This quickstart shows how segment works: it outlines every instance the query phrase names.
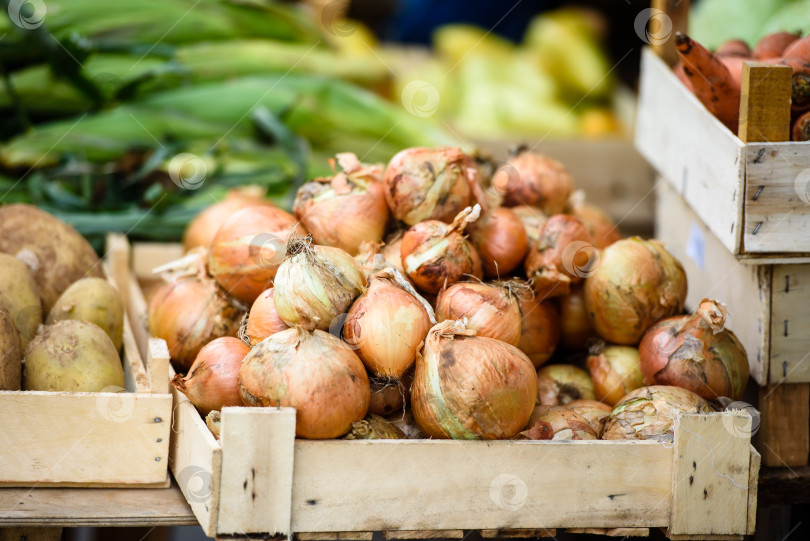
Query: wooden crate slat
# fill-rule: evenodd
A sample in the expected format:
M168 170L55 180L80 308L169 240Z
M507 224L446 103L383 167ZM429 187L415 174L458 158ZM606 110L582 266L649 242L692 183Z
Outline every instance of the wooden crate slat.
M408 531L388 530L383 532L383 536L389 540L406 540L429 539L464 539L464 531L459 529L454 530L414 530Z
M484 529L480 530L481 538L488 539L499 538L510 539L543 538L556 537L557 533L557 529Z
M808 464L808 455L810 451L810 384L783 383L759 388L759 406L761 414L761 421L757 435L763 463L768 466L804 466Z
M761 463L761 454L752 446L750 446L751 457L750 460L749 479L748 483L749 489L749 499L746 535L754 535L756 527L756 514L759 495L758 490L759 475Z
M303 532L295 534L295 538L299 541L371 541L373 537L373 532Z
M773 383L786 382L810 382L810 304L810 264L798 265L774 265L772 275L771 325L769 381Z

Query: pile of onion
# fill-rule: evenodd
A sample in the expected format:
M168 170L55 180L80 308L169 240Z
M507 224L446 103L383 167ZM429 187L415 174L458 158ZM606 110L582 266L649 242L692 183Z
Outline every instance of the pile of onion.
M232 214L239 210L253 206L270 205L264 198L265 192L264 188L257 186L244 186L229 190L224 200L207 207L190 222L183 235L183 247L186 252L199 247L209 248L214 237L219 229Z
M521 315L518 298L520 289L516 289L517 283L507 282L500 286L474 282L460 282L452 285L439 294L436 305L436 316L438 321L466 319L467 328L475 330L478 336L494 338L515 346L519 345L521 334Z
M384 176L386 200L394 217L410 226L426 220L437 220L449 223L461 210L481 200L478 171L472 158L458 148L448 147L437 148L411 148L401 151L392 158L387 167Z
M591 348L587 364L593 383L596 397L601 401L612 406L619 402L628 393L645 385L639 358L639 349L629 346L605 346L604 342L599 342Z
M374 275L370 280L368 288L351 306L343 326L343 337L356 352L370 372L377 378L398 381L414 363L416 355L435 319L432 308L394 268L388 268Z
M540 208L548 215L563 213L573 189L573 180L570 174L562 164L548 157L530 152L522 152L509 160L506 167L500 169L493 177L493 185L503 193L503 204L510 207L521 205L527 205Z
M598 249L602 249L622 238L620 233L614 221L600 208L585 201L584 191L580 190L576 190L569 200L570 214L581 221L589 228L594 244Z
M255 345L265 338L271 335L290 328L280 317L275 307L273 288L269 288L263 292L254 302L249 312L247 324L245 330L245 336L251 345Z
M518 267L525 257L528 249L528 237L522 221L511 209L504 207L497 207L484 212L480 218L468 227L470 241L480 256L483 271L485 276L495 278L508 275L513 270Z
M673 317L663 320L648 330L639 345L640 367L646 384L672 385L688 389L709 400L724 397L739 399L746 385L749 374L748 358L745 349L733 332L725 328L727 311L724 305L716 301L704 299L694 314Z
M370 396L369 381L362 363L355 353L339 339L328 333L318 330L310 332L298 327L272 335L250 351L239 370L239 387L242 400L246 406L291 407L296 408L296 435L301 438L316 439L336 438L347 433L353 423L363 419L368 411Z
M537 383L538 387L537 404L548 406L564 405L575 400L596 400L593 385L587 372L582 369L570 364L553 364L539 368L537 372Z
M543 301L539 297L519 295L518 297L521 319L521 325L520 340L517 347L526 354L536 367L540 367L550 359L556 349L561 336L560 316L552 301Z
M607 341L623 345L637 345L646 330L661 319L682 313L687 291L686 275L679 261L666 250L661 242L656 240L645 240L634 237L617 241L603 250L597 268L586 278L584 289L587 312L595 331Z
M480 208L476 203L475 207L468 207L458 214L450 225L436 220L425 221L412 226L403 236L401 247L401 259L407 275L420 290L435 295L443 288L458 281L466 274L471 274L480 278L482 275L480 259L475 249L463 236L464 227L478 219Z
M274 301L276 310L280 318L291 327L299 325L308 330L316 329L327 330L339 315L346 313L356 297L365 290L366 278L361 266L346 252L338 248L325 246L313 245L310 238L297 237L290 241L287 248L287 257L278 269L274 285Z
M283 210L270 206L258 206L242 209L232 214L217 232L211 244L208 256L208 269L217 282L234 298L248 305L252 303L264 290L271 286L279 266L284 258L287 241L293 231L306 235L305 229L298 224L295 217Z
M581 282L583 278L589 275L599 263L599 256L588 228L579 220L570 215L558 214L551 217L544 226L536 243L529 252L525 261L526 274L532 280L536 293L543 298L549 298L569 294L571 285Z
M466 328L463 321L447 320L436 325L429 332L422 354L417 357L415 374L411 395L411 406L417 424L428 437L462 439L504 439L513 437L524 428L533 411L537 387L536 377L531 361L517 348L499 340L475 335L475 331Z
M382 180L383 172L381 166L369 166L361 164L353 153L337 154L337 161L343 170L330 178L316 179L303 185L298 191L293 208L294 215L302 222L317 244L340 248L353 255L357 254L361 244L365 242L381 242L385 233L389 213Z
M599 439L591 424L580 414L570 409L560 406L538 406L533 414L527 430L521 433L528 439L537 440L594 440Z
M239 391L238 375L243 359L252 349L238 338L228 337L221 337L210 342L201 349L185 377L179 374L172 379L172 385L187 396L189 400L203 415L226 406L243 406Z
M583 287L579 285L571 288L569 295L556 298L560 314L560 345L569 350L584 349L590 340L597 336L590 322L585 303Z
M213 280L194 276L183 278L164 284L154 294L150 302L148 320L149 331L152 336L164 339L167 343L172 360L184 369L190 368L200 349L213 339L225 336L236 336L242 314L229 300L225 294Z

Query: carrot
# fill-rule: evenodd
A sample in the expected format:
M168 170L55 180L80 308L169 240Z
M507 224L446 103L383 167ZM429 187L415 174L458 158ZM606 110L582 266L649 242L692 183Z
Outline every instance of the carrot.
M743 63L752 59L738 56L724 56L726 57L719 57L723 64L727 67L734 82L735 87L739 89L741 88L742 71Z
M792 100L791 105L791 109L795 112L802 112L810 107L810 62L794 58L785 58L781 63L789 66L793 69L791 96Z
M767 35L760 39L754 48L752 55L755 60L763 60L774 57L781 57L785 49L791 44L799 39L799 35L787 32L776 32Z
M690 92L694 92L692 87L691 82L684 72L683 63L680 61L674 66L673 71L678 79L685 85Z
M805 62L810 62L810 34L793 42L784 49L782 56L787 59L799 59Z
M704 47L684 34L677 33L675 39L676 48L684 67L684 72L692 84L693 92L709 111L714 115L733 132L737 132L739 116L740 98L740 87L735 83L734 78L724 63Z
M793 124L792 133L792 141L810 141L810 111L807 111L798 117Z
M747 44L743 41L738 39L733 39L727 41L717 48L715 55L723 57L727 56L738 57L742 57L751 58L751 50Z

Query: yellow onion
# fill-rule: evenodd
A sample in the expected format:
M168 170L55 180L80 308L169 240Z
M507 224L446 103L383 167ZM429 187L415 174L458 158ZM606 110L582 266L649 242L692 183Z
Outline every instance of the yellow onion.
M536 244L540 237L541 232L545 224L548 220L548 217L541 209L527 205L521 205L510 208L512 211L521 221L527 234L529 249Z
M382 417L374 414L369 414L363 420L352 423L351 431L342 439L351 440L384 439L406 439L404 432L395 425Z
M344 170L329 178L321 178L305 184L298 190L293 211L313 237L315 243L340 248L353 255L357 255L360 245L364 242L381 242L384 235L389 213L384 193L384 186L382 180L383 172L381 166L369 166L361 164L353 153L337 154L338 162Z
M601 434L606 420L612 411L612 407L602 402L593 400L583 400L575 400L563 406L569 410L579 414L587 420L597 436Z
M236 336L242 314L229 300L222 290L212 279L194 277L186 277L164 284L154 293L149 306L148 325L151 336L166 340L172 360L184 369L190 368L200 349L214 339L225 336Z
M687 291L687 279L681 263L666 250L661 242L656 240L643 240L637 237L617 241L603 250L597 267L586 277L584 290L587 313L596 332L607 341L622 345L634 345L638 343L646 330L661 319L682 313Z
M410 390L413 380L413 370L409 370L400 380L383 379L370 377L371 387L371 399L369 409L369 413L378 415L387 416L399 411L405 407L409 400Z
M589 341L597 336L590 322L585 304L582 284L571 288L569 295L555 298L560 312L560 324L561 328L560 345L569 350L584 349Z
M747 354L743 346L731 330L724 328L727 315L726 307L717 301L704 299L694 314L674 317L663 320L648 330L639 345L640 368L646 384L672 385L688 389L708 400L724 397L738 399L746 386L749 374Z
M404 234L401 246L401 259L407 275L419 290L436 295L442 288L459 281L465 273L480 277L480 260L474 248L463 236L462 232L466 225L476 220L480 213L480 207L476 205L461 212L450 225L436 220L431 220L414 225Z
M508 161L507 166L496 172L493 178L493 186L503 193L503 202L504 206L528 205L541 208L548 215L563 213L573 188L573 180L570 174L562 164L546 156L524 151Z
M287 257L278 269L274 286L274 301L279 317L290 326L301 326L306 329L329 329L336 318L347 311L356 297L364 291L366 284L365 274L360 266L349 254L338 248L324 246L312 245L311 239L296 238L289 243Z
M526 438L534 440L595 440L599 438L586 418L576 412L561 406L540 406L536 408L528 429L522 433Z
M450 286L439 294L436 305L436 316L438 321L467 319L467 328L477 331L477 336L495 338L515 346L519 344L521 333L521 316L517 294L508 286L503 287L475 282L460 282Z
M296 409L296 435L301 438L316 439L336 438L348 432L352 424L364 418L369 407L370 393L369 381L362 363L355 353L339 339L328 333L318 330L309 332L299 326L270 336L251 350L244 360L239 372L240 393L245 406L292 407Z
M205 420L206 425L211 432L215 439L219 440L221 432L221 412L219 411L213 410L206 415Z
M715 411L707 401L691 391L677 387L656 385L637 389L624 397L615 407L605 423L602 438L606 440L629 439L672 441L674 437L674 422L678 413L707 413Z
M352 346L369 371L376 377L397 380L413 365L416 355L435 319L431 306L393 269L388 268L371 277L367 291L356 300L349 310L343 328L343 336L347 343Z
M178 374L171 381L173 386L188 397L190 402L205 416L212 410L219 410L226 406L243 406L239 391L238 376L242 361L252 348L237 338L229 337L221 337L210 342L201 349L186 376Z
M540 367L550 359L557 347L560 337L561 330L559 313L551 301L542 301L539 297L535 296L528 298L524 296L518 296L521 318L521 325L520 340L517 347L526 354L536 367Z
M579 220L569 215L559 214L551 217L544 226L537 242L529 252L526 258L525 265L526 274L532 280L536 293L544 299L569 294L571 285L581 282L584 276L588 276L599 263L599 256L587 227Z
M385 261L395 268L404 276L407 276L402 263L401 250L401 245L405 230L399 230L388 235L385 240L385 244L381 247L380 251Z
M266 289L272 284L278 268L284 257L287 241L293 231L306 235L306 230L298 224L294 216L280 209L270 206L248 207L236 212L229 217L218 231L213 240L208 255L208 267L211 274L228 293L239 301L249 305Z
M411 407L418 426L428 437L462 439L502 439L514 437L526 424L533 410L537 388L535 373L530 360L517 348L499 340L475 335L475 331L466 328L463 321L447 320L436 325L429 332L422 354L417 356L415 376L411 394Z
M482 268L485 276L495 278L506 276L522 262L528 250L528 237L523 223L512 210L505 207L496 207L486 212L475 222L471 224L468 229L470 241L481 258Z
M274 288L269 288L263 292L254 302L250 310L246 327L245 334L251 345L255 345L265 338L271 335L290 328L280 317L275 307L274 296Z
M590 377L585 370L570 364L554 364L541 367L537 372L537 381L538 387L537 404L554 406L563 405L578 399L592 400L596 399Z
M459 148L447 147L437 148L411 148L401 151L392 158L387 167L384 175L386 200L394 217L410 226L428 220L437 220L449 223L464 208L480 201L479 175L472 158L464 153Z
M639 349L629 346L606 346L601 342L591 348L587 363L597 399L612 406L619 402L628 393L645 385L639 358Z
M604 248L622 238L621 234L612 218L606 214L603 210L596 206L585 201L584 192L578 189L569 200L570 214L585 224L589 229L595 246L599 249Z
M232 214L241 209L255 206L266 205L272 205L264 199L265 189L259 186L244 186L229 190L225 199L206 208L191 221L184 232L182 241L184 249L187 252L198 247L209 248L214 237L219 229Z

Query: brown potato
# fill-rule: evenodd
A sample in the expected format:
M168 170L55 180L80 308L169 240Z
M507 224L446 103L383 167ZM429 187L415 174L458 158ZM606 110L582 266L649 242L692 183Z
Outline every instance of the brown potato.
M19 332L15 326L9 313L4 307L0 306L0 391L17 391L21 389L22 355L22 350Z
M25 263L10 255L0 253L0 305L7 310L12 321L19 333L23 350L36 333L43 318L41 303L37 285L29 268Z
M92 277L79 280L70 286L59 298L49 313L46 324L50 324L64 320L80 320L95 324L107 333L117 350L120 350L122 343L124 312L123 302L119 291L105 279Z

